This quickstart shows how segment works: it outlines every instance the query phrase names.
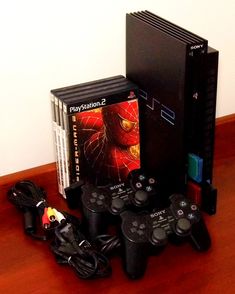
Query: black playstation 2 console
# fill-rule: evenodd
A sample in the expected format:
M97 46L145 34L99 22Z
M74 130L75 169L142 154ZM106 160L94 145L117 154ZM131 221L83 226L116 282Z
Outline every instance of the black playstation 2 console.
M141 167L149 173L153 174L159 182L160 194L163 195L162 204L167 205L169 196L173 193L187 193L197 203L201 205L202 209L210 214L214 214L216 210L216 190L212 186L213 157L216 99L218 60L218 51L208 47L208 41L182 28L147 11L132 13L126 15L126 77L139 85L140 90L139 94L141 161Z

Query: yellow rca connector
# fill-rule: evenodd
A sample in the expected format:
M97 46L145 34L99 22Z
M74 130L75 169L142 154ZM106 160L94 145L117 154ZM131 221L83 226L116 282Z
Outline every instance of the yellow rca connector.
M56 220L60 223L64 220L65 220L65 218L63 214L54 208L53 209Z
M48 206L47 213L48 217L51 222L53 222L57 219L56 218L53 208L49 207Z

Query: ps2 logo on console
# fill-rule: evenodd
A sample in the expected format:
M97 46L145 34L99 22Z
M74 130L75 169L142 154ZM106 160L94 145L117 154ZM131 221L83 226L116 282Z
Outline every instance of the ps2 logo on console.
M175 112L170 109L170 108L163 104L155 98L149 96L147 95L149 94L141 89L139 91L139 96L145 100L146 102L147 100L146 106L150 108L151 110L155 110L159 109L161 117L165 120L172 125L175 125Z

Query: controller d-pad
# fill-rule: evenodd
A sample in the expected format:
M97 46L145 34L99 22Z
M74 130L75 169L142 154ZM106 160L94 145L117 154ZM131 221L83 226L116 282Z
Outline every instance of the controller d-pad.
M142 230L137 230L137 234L141 236L142 235L144 234L144 231Z
M134 233L138 230L134 227L133 227L129 230L133 233Z
M95 204L99 206L102 206L104 202L102 201L106 198L105 197L103 194L99 194L98 192L92 192L91 194L91 198L89 199L90 203Z
M136 221L134 221L130 224L132 224L132 228L131 226L130 230L133 234L135 231L138 235L142 236L144 234L146 227L145 223L141 223L143 222L139 223L139 222L135 220Z

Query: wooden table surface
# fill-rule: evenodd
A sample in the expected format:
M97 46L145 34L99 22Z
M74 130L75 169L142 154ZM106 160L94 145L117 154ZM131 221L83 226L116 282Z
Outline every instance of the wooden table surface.
M111 261L113 271L111 277L97 280L80 280L70 267L58 265L52 253L49 248L50 242L42 242L34 240L24 234L22 228L22 214L6 200L6 192L10 186L20 179L30 178L47 191L49 204L59 209L64 209L68 210L65 201L59 196L57 189L55 167L54 163L6 176L0 178L0 195L1 199L0 214L1 218L0 229L0 293L41 293L49 294L58 293L100 293L112 294L117 293L198 293L235 293L235 156L235 120L219 120L216 129L216 136L214 170L214 184L218 189L218 199L217 214L213 216L203 215L212 239L212 247L207 253L200 253L193 250L189 244L184 244L179 247L169 244L159 256L153 256L149 257L147 270L145 275L142 279L134 281L128 279L123 271L120 257L115 257Z

